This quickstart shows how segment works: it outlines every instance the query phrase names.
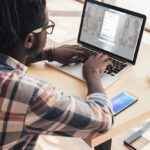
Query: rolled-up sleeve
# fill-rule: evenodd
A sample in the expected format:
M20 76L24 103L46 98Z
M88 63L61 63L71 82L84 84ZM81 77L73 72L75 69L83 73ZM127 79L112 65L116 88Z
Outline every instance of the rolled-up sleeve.
M88 95L86 99L82 99L78 97L74 96L65 96L61 93L60 92L56 92L55 88L48 84L46 84L38 90L37 91L37 95L31 105L26 116L25 122L26 128L26 132L30 133L39 134L54 134L66 136L73 136L85 138L89 137L97 136L97 135L107 131L107 130L111 129L113 122L113 117L112 108L111 104L105 95L98 93L94 93L90 95Z

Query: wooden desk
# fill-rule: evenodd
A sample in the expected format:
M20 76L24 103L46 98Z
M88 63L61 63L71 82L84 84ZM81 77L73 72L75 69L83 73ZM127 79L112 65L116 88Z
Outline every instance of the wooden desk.
M117 82L107 89L106 88L106 92L109 98L113 97L122 91L128 91L135 95L139 98L139 101L115 117L115 123L112 130L105 134L93 139L87 142L93 147L102 143L113 137L118 134L143 121L148 118L150 118L150 82L147 78L147 74L150 73L150 45L148 45L144 43L142 43L140 49L140 50L137 61L136 66L131 69L128 74L127 74L123 77ZM40 62L40 63L33 64L29 69L29 74L41 79L46 80L53 84L58 90L62 91L67 95L77 95L82 97L86 97L87 91L86 84L77 79L76 79L61 72L55 69L49 67Z

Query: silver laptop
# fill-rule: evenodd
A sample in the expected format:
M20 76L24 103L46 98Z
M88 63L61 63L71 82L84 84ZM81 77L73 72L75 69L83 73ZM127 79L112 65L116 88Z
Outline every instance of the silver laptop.
M131 66L135 65L144 28L146 19L145 15L141 14L118 7L107 4L92 0L86 0L84 4L83 12L82 14L80 27L78 36L77 43L84 47L88 51L89 55L101 52L108 54L112 60L114 64L115 68L108 68L105 72L101 79L104 88L107 88L113 83L124 75L128 71ZM81 80L85 81L82 74L82 69L83 65L82 63L78 64L71 64L67 66L63 66L63 65L56 62L50 62L48 64L64 72Z

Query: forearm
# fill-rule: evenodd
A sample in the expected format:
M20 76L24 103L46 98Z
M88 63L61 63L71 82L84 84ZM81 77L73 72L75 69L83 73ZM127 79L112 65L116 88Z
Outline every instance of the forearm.
M95 136L104 132L111 129L113 121L113 117L111 109L111 105L109 101L104 94L97 93L89 95L86 99L82 99L76 96L71 96L67 97L56 91L55 90L51 85L47 84L48 85L43 85L40 89L37 95L38 95L31 104L31 108L35 108L36 105L36 109L32 109L26 116L26 121L25 121L27 128L28 132L34 133L35 132L41 134L41 132L44 132L44 134L49 133L64 135L69 136L73 136L85 138ZM37 114L39 114L39 117L37 117ZM38 101L38 103L34 102Z
M105 94L105 91L102 85L100 78L97 74L93 73L92 73L88 75L87 82L88 91L88 95L94 93L101 93Z
M88 96L86 101L85 103L85 99L81 99L77 97L70 97L70 100L68 104L69 104L67 108L64 108L66 116L64 116L64 118L68 117L68 119L64 119L69 122L67 122L66 127L61 131L71 136L75 136L85 138L89 137L91 138L107 131L111 129L113 122L112 107L110 102L104 94L96 93ZM64 105L61 105L61 107L62 109ZM70 111L69 109L70 107Z

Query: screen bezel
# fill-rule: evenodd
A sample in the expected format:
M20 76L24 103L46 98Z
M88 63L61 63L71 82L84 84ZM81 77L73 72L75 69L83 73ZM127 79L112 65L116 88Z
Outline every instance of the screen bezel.
M146 16L143 14L142 14L129 10L119 7L108 4L93 0L85 0L85 1L82 14L80 25L79 32L77 40L78 43L83 45L85 47L98 52L101 51L107 54L112 57L114 57L121 60L123 59L124 60L127 62L131 63L131 64L135 65L139 49L143 33L145 25L146 20ZM124 13L137 17L143 19L143 20L139 36L137 43L137 45L135 49L135 53L133 59L133 60L128 59L112 53L107 51L108 50L102 49L100 48L89 44L85 42L80 40L81 34L83 23L85 11L87 4L88 3L92 3L100 6L107 7L105 8L116 10L121 12Z
M126 109L133 104L138 101L138 98L137 97L133 95L128 92L124 92L126 91L119 93L119 94L111 99L111 102L114 98L115 99L122 94L123 94L133 99L135 101L133 101L129 104L125 106L125 107L121 109L117 112L114 112L113 115L115 116L119 114L121 112Z

